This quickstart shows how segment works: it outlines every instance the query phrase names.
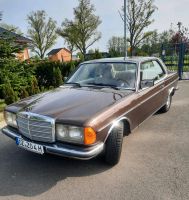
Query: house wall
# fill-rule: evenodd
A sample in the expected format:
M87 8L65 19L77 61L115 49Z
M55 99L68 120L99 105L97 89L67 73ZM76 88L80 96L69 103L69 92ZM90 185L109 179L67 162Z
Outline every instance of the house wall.
M29 59L29 55L28 48L26 48L21 52L16 54L16 58L20 60L20 61L24 61Z
M59 52L61 52L61 56L63 57L63 61L66 62L72 61L71 60L71 53L63 49Z
M57 54L53 55L50 55L49 58L50 61L59 61L58 56Z
M71 53L63 49L61 50L57 53L57 54L49 56L49 60L53 61L66 62L72 61L71 60Z

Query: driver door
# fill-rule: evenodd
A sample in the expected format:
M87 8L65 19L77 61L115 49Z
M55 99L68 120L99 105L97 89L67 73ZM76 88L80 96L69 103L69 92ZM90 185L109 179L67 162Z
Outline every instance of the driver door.
M148 80L154 80L154 85L150 87L147 87L139 88L138 95L140 105L138 109L139 115L138 124L140 124L147 118L159 110L163 105L164 101L164 97L163 93L165 84L164 83L164 79L166 75L166 73L159 63L155 60L153 60L142 63L140 67L141 75L140 79L143 81Z

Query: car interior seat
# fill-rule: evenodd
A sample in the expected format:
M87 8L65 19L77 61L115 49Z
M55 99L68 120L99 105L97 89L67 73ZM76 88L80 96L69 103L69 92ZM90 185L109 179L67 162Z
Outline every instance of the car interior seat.
M136 74L134 71L126 71L122 72L118 72L115 74L115 78L118 80L128 83L130 88L135 88Z

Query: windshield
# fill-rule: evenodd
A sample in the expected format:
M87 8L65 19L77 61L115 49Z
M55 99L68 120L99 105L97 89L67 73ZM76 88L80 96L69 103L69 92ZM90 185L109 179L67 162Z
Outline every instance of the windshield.
M92 85L101 86L109 86L116 87L122 89L135 89L137 69L137 64L128 62L129 63L92 63L82 64L77 70L68 80L65 84L78 84L81 86L94 86Z

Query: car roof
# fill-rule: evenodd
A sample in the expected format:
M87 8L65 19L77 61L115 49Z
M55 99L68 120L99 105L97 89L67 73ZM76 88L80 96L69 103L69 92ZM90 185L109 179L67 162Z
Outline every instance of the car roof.
M84 62L82 63L97 63L102 62L100 63L105 62L103 63L108 62L133 62L137 63L144 62L149 60L158 59L155 57L125 57L127 58L121 57L118 57L114 58L107 58L92 60Z

